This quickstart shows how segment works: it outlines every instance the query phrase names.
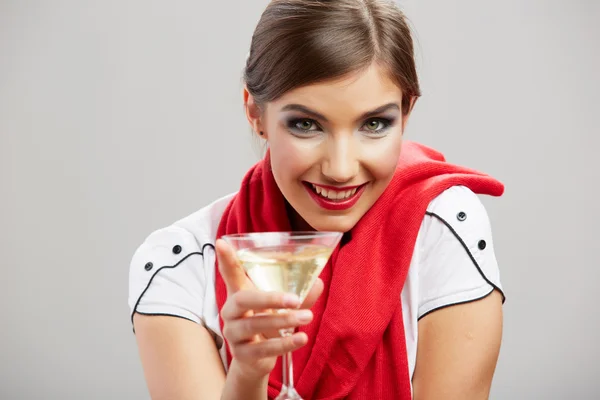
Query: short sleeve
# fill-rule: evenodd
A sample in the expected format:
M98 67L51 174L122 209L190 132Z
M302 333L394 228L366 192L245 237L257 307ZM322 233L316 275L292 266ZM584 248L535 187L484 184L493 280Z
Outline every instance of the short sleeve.
M204 324L203 311L203 304L206 282L203 254L202 249L193 234L181 227L173 226L153 232L137 249L131 259L129 281L129 304L132 321L134 313L157 315L167 315L184 318L194 322Z
M486 210L478 196L466 187L456 186L445 191L430 204L422 228L422 237L419 244L420 258L418 275L419 283L419 298L418 317L420 318L433 311L445 307L477 300L487 296L495 289L499 290L503 296L498 265L494 250L490 220Z

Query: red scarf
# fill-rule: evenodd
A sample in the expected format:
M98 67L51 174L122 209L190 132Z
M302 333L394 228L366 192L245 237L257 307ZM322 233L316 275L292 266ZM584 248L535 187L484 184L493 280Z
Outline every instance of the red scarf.
M434 150L418 144L405 141L394 177L382 195L351 231L351 240L336 249L321 275L325 289L312 309L314 316L313 322L301 329L308 334L309 343L293 353L294 375L297 390L304 399L412 399L401 301L401 294L410 264L416 239L428 205L437 196L452 186L463 185L477 193L500 196L504 189L501 183L479 172L446 163L443 155ZM284 199L273 177L267 152L265 159L256 164L246 175L239 191L231 201L223 214L218 230L217 238L225 234L291 230ZM275 398L281 387L281 357L269 378L269 399ZM220 311L226 299L226 287L216 267L216 299ZM231 356L227 347L227 357L230 364Z

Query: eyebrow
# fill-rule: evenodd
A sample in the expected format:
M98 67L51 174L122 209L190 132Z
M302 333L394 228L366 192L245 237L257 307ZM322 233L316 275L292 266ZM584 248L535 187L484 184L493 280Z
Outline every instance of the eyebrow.
M323 115L305 106L298 104L288 104L281 109L281 111L297 111L302 112L316 119L318 119L324 122L329 122L327 118ZM389 110L400 110L400 106L396 103L388 103L377 108L373 110L363 113L358 119L360 121L382 113Z

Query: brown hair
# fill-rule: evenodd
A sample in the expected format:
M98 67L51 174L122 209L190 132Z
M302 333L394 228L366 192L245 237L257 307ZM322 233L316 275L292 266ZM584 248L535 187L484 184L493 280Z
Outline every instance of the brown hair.
M339 78L366 68L375 61L386 68L403 92L403 113L409 112L411 98L421 96L414 58L413 40L405 16L392 0L273 0L263 13L254 33L244 75L244 79L248 90L259 105L276 100L290 90L313 83Z

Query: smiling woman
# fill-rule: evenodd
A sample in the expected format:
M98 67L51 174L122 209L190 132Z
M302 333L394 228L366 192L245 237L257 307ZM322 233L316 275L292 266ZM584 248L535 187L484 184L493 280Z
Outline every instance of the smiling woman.
M365 69L360 69L341 78L306 85L289 91L277 99L263 105L257 103L253 95L246 91L246 99L249 122L258 131L263 131L270 148L274 176L279 188L293 209L292 219L294 228L345 232L351 229L381 195L393 177L401 151L403 133L414 97L408 104L407 112L403 114L401 106L406 95L377 58ZM359 188L347 202L337 202L338 195L343 198L352 188Z
M246 66L243 99L249 124L270 145L266 156L244 176L238 192L225 196L188 217L150 235L136 251L131 264L129 302L143 365L152 399L274 398L283 386L278 357L293 350L297 391L305 398L454 399L485 399L488 395L500 346L503 298L488 216L477 194L501 196L504 185L485 174L447 163L440 152L402 139L420 90L413 58L412 39L404 15L393 2L382 0L275 0L269 3L256 28ZM346 234L303 304L290 294L257 292L243 271L232 250L220 237L254 231L340 231ZM296 327L297 333L278 339L272 332ZM296 307L300 309L284 314L265 314L264 310Z

